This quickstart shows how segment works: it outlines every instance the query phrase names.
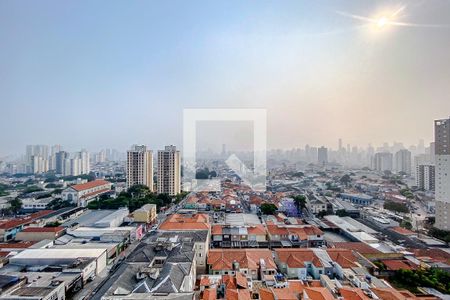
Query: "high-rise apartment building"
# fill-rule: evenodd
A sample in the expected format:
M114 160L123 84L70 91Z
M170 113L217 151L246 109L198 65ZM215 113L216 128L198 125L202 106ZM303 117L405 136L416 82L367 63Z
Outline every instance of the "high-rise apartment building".
M380 152L382 153L377 153L374 155L373 162L373 169L374 169L381 172L386 171L392 171L393 167L393 157L392 153L388 152Z
M157 189L158 193L164 193L168 194L172 196L181 193L181 164L180 153L175 146L170 145L165 147L165 150L158 150L158 158Z
M435 189L435 166L432 164L420 164L416 166L416 184L418 188L427 191L434 191Z
M402 172L408 175L412 174L411 173L411 152L405 149L401 149L395 153L395 171L398 172Z
M436 211L436 218L435 227L445 230L450 230L450 118L447 119L435 120L435 189Z
M69 153L68 153L64 151L60 151L55 154L55 170L56 174L61 174L61 175L65 174L65 160L69 158Z
M328 162L328 149L326 147L322 146L323 147L318 148L318 164L323 166L327 164Z
M31 156L31 172L35 174L37 174L44 173L49 171L49 163L48 159L38 155L35 155Z
M147 186L153 193L153 153L149 150L147 150L147 147L143 145L139 146L135 144L131 149L127 151L127 166L126 179L128 188L134 185L138 184Z

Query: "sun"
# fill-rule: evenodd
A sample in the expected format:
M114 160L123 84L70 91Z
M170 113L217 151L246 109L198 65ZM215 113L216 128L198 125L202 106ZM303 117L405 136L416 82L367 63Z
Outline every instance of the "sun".
M376 20L376 24L378 28L382 28L387 25L388 21L388 18L384 16Z

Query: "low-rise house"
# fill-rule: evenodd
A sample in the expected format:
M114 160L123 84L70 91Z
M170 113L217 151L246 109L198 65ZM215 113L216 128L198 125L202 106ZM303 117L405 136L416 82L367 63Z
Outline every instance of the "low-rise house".
M324 245L324 239L323 232L318 228L312 225L267 225L267 230L270 244L275 247L318 247Z
M273 259L271 250L265 249L211 249L209 252L207 261L209 274L218 275L232 275L237 272L241 272L246 276L256 280L260 279L265 275L274 275L277 270L276 265Z
M353 254L351 250L339 249L320 249L316 248L304 249L293 249L281 248L279 249L275 249L275 259L280 270L282 272L287 275L288 278L305 280L309 278L319 279L322 274L326 275L331 278L337 277L342 278L344 269L354 267L359 267L358 258Z
M248 300L252 299L251 296L251 282L243 273L237 272L233 275L205 275L201 277L200 284L200 288L201 292L200 297L201 300L218 299L235 299Z
M100 195L111 192L112 183L104 180L95 180L86 183L78 184L73 185L67 188L62 192L61 196L64 201L69 201L74 203L78 206L84 207L91 201L97 199Z
M218 224L212 226L211 233L211 238L212 242L215 247L232 248L259 247L260 244L267 245L267 237L266 230L264 226L260 224L258 225L240 226L222 225Z
M205 230L210 230L209 217L207 214L198 213L194 214L172 214L160 225L159 230L164 231L182 231Z

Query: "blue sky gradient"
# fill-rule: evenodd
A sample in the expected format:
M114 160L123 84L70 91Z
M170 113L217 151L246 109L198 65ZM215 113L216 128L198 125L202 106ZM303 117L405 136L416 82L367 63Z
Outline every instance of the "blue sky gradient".
M181 144L183 108L233 107L268 108L269 148L287 148L309 144L336 146L338 136L352 144L365 145L369 142L400 141L416 143L419 138L432 139L433 119L450 116L450 60L447 55L450 48L450 28L420 28L396 27L374 34L367 30L367 24L339 15L338 10L369 17L381 10L407 4L402 21L426 24L450 24L450 1L421 1L182 1L4 1L0 2L0 119L1 136L0 156L23 151L26 144L61 144L72 150L84 147L93 150L109 147L124 149L135 143L144 143L155 149L167 144Z

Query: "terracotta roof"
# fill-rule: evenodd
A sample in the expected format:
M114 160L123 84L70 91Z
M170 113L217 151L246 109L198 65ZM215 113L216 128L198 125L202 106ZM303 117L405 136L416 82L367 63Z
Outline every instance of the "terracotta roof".
M248 234L251 235L264 235L266 234L266 230L264 226L260 224L258 225L254 225L247 227Z
M79 192L80 191L82 191L96 187L108 184L112 184L110 182L103 180L98 179L96 180L81 184L78 184L70 186L72 188Z
M416 235L416 233L410 230L397 226L389 229L402 235L410 236L408 235Z
M342 249L332 248L333 249L328 249L326 250L331 259L340 265L341 267L346 268L356 267L358 266L356 263L358 259L353 253L351 250L346 249Z
M274 249L277 255L279 260L284 263L290 268L304 268L306 262L314 262L315 267L322 265L314 253L311 249L283 249Z
M90 193L84 194L79 198L81 199L87 199L92 197L96 195L98 195L111 191L110 189L104 189L96 191Z
M354 250L362 254L374 254L381 253L380 251L362 242L333 242L334 246L337 248Z
M366 295L364 293L361 289L357 288L347 287L342 287L339 291L342 297L347 300L368 300L372 299L370 298Z
M417 266L406 260L382 260L382 262L386 267L388 270L395 271L402 269L405 269L412 270L417 268Z
M211 228L211 234L214 235L221 235L222 233L222 225L213 225Z
M25 241L21 242L4 243L0 243L0 249L24 249L28 248L34 244L36 243L34 242L28 241Z
M428 258L436 262L442 262L450 264L450 253L447 252L443 250L439 249L429 248L431 249L407 249L407 251L414 253L415 257L423 259L424 258Z
M304 289L304 293L305 291L309 297L309 299L318 300L333 300L335 299L328 289L323 287L308 287Z
M416 299L415 295L411 295L411 297L407 297L399 291L393 288L372 288L371 290L380 298L384 300L403 300Z
M239 263L239 268L256 269L259 267L260 259L264 259L267 268L271 268L276 269L276 265L272 257L272 252L267 249L211 249L209 252L207 262L209 266L210 264L212 270L229 270L233 269L233 262Z
M57 226L59 227L28 227L22 230L22 232L52 232L56 233L65 230L65 228L61 226Z
M203 294L201 298L203 300L216 300L217 296L217 293L216 288L208 288L203 291Z
M208 215L204 214L185 215L183 214L173 214L166 219L159 227L160 230L173 230L177 231L194 230L209 230L210 228Z

